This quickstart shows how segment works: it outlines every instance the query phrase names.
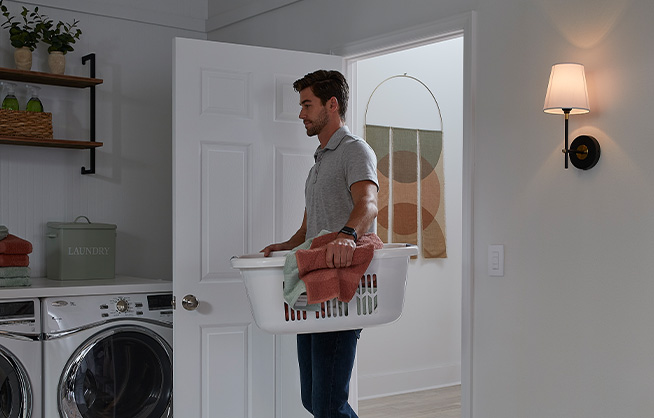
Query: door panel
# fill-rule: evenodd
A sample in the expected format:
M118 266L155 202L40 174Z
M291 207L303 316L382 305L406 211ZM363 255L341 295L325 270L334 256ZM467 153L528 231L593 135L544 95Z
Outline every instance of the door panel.
M249 176L249 168L251 157L247 146L239 146L210 143L201 143L202 188L201 193L202 233L202 280L234 279L234 272L227 257L216 257L211 255L220 254L226 254L235 249L245 252L247 239L244 228L246 224L247 204L247 195ZM224 175L225 171L231 174L228 176ZM224 238L231 237L230 241Z
M343 69L341 57L177 38L174 43L173 132L173 289L177 302L174 318L174 416L246 418L308 418L300 403L294 336L277 337L263 332L253 323L245 290L238 271L231 268L230 256L258 251L268 244L286 239L300 227L304 206L304 180L313 162L313 153L318 144L317 138L308 138L299 119L299 98L292 88L292 81L319 68ZM181 302L184 295L193 295L200 301L196 310L183 309Z

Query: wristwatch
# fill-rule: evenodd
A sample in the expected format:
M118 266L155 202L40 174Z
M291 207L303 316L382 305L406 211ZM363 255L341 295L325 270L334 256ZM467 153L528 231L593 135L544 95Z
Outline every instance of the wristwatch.
M347 226L345 226L338 232L341 233L346 234L352 236L354 241L356 242L358 238L357 233L355 229Z

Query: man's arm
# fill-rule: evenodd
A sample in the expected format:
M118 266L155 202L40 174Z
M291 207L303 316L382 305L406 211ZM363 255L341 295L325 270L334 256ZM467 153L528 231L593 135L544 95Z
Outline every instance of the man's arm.
M275 251L279 251L290 250L294 248L303 243L306 239L307 222L306 215L306 211L305 209L303 220L301 226L295 234L285 242L273 244L267 246L260 252L263 252L265 257L269 256L271 252Z
M377 215L378 210L377 203L378 193L377 186L374 182L366 180L357 182L352 185L350 189L354 205L353 209L347 222L344 226L354 228L358 234L363 234L369 230ZM343 233L339 233L334 241L327 244L326 261L328 267L333 268L346 267L350 266L356 246L352 236Z
M359 233L362 234L368 231L377 216L378 208L377 204L378 198L377 185L371 181L361 181L351 185L351 194L354 202L354 206L349 218L345 226L353 228Z

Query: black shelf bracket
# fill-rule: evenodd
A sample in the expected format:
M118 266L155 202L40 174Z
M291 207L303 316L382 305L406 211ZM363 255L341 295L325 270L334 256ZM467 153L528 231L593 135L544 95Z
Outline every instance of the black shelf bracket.
M96 142L96 97L95 86L90 86L90 142ZM90 78L96 78L95 59L95 53L91 53L82 57L82 64L86 65L87 61L90 61ZM95 148L90 148L90 166L89 170L84 167L81 168L81 174L95 174Z

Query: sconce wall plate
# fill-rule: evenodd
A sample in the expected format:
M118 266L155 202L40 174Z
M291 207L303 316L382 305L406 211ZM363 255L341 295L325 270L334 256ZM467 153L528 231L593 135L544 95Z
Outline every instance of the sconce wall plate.
M599 142L593 137L588 135L581 135L574 139L570 146L570 148L567 152L569 155L569 159L572 165L581 170L587 170L594 167L599 160L601 151Z

